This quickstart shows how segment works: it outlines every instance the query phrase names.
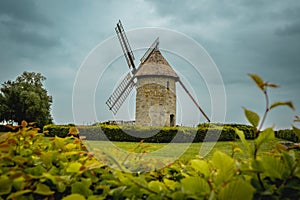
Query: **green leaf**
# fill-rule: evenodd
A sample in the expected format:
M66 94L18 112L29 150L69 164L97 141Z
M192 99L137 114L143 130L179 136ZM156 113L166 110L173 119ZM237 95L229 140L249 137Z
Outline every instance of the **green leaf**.
M48 179L52 181L52 183L56 185L57 183L55 176L51 175L53 174L47 173L43 173L42 175L43 177Z
M208 177L210 173L209 167L207 162L203 160L198 159L194 159L190 161L190 164L192 168L198 172L202 173L205 177Z
M113 199L122 199L122 195L124 192L126 188L126 186L119 186L119 187L111 189L109 192L109 195L113 196Z
M43 173L47 171L46 170L42 165L38 165L34 167L25 168L24 171L24 172L35 176L39 176L43 174Z
M166 178L164 178L163 181L167 188L172 189L170 190L174 190L179 186L180 186L179 182L173 181L174 180L170 180Z
M186 199L185 195L180 191L175 191L177 192L172 193L172 199L177 200L179 200Z
M8 200L11 199L16 199L16 197L18 197L24 194L27 194L32 192L32 190L26 189L28 190L24 190L18 191L9 195L7 198Z
M86 197L90 195L91 193L92 195L92 191L89 188L91 184L92 183L88 180L82 180L81 182L77 182L72 184L71 188L71 192L73 193L77 193L82 195Z
M26 183L26 179L22 176L19 177L14 179L13 182L13 186L16 190L20 190L24 187Z
M236 133L239 137L242 143L246 148L248 153L249 153L250 157L253 155L253 151L250 146L248 142L245 138L244 132L240 130L239 131L236 127L235 131Z
M276 178L280 179L287 178L282 176L288 176L289 174L289 172L282 161L278 158L271 156L263 156L262 159L262 163L265 170L264 174L265 173L268 176L272 178Z
M63 182L59 181L61 182L57 182L56 187L58 192L62 193L66 190L66 186Z
M264 89L264 82L262 78L255 74L248 74L257 85L260 89L264 91L265 87Z
M46 185L41 183L38 183L35 190L34 189L34 193L46 196L54 194L54 191L50 191L52 190Z
M255 189L247 182L243 180L239 179L240 180L230 182L223 188L221 190L219 194L219 199L223 200L232 199L238 199L249 200L253 199L253 195L255 191Z
M275 102L270 106L269 110L270 110L276 107L281 106L287 106L291 108L293 110L295 110L293 103L290 101L286 101L288 102Z
M207 195L210 193L210 188L207 182L203 179L199 177L188 177L181 180L181 182L182 192L187 194L200 195L202 196Z
M63 198L62 200L76 200L74 199L79 200L85 200L85 197L79 194L73 194L69 195Z
M57 158L58 154L58 152L56 151L52 151L48 150L50 151L43 152L41 156L40 155L40 159L43 163L48 168L52 167L52 161Z
M161 192L165 190L166 190L166 189L165 185L161 182L157 181L152 181L150 182L149 182L148 186L152 191Z
M296 164L297 164L295 156L295 152L293 151L286 151L282 152L282 157L284 161L285 166L287 166L287 167L291 172Z
M230 180L234 175L235 171L235 165L234 161L231 157L224 153L219 151L215 151L213 155L211 160L213 164L217 170L217 180L216 178L217 184L222 184L222 182L226 182Z
M251 159L251 166L252 170L258 173L260 173L264 172L265 169L262 162L263 162L262 160L258 159Z
M258 114L254 112L243 107L244 111L244 113L248 121L249 122L250 122L252 126L257 128L257 127L259 123L260 118Z
M11 192L12 186L12 181L6 176L1 176L0 179L0 195L9 194Z
M82 165L81 163L77 162L72 162L74 163L70 163L66 170L66 172L70 172L77 173L79 172Z
M260 147L261 145L262 144L269 140L274 139L275 137L275 136L274 132L272 128L268 128L264 130L265 131L260 132L258 137L255 139L255 143L257 147Z

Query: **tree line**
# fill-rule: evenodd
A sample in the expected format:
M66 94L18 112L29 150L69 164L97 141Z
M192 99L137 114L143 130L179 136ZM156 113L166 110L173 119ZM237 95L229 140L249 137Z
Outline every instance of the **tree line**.
M25 120L29 122L36 122L38 127L43 127L44 125L52 123L52 117L50 111L51 111L52 97L48 93L43 84L46 79L41 73L29 72L25 71L19 76L14 80L9 80L5 82L1 85L0 94L0 122L3 122L11 124L16 123L21 124L22 120Z

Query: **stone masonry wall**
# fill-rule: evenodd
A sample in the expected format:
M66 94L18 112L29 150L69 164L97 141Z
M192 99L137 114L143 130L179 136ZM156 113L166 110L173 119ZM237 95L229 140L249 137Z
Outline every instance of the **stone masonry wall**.
M137 81L137 85L136 102L136 125L141 126L174 126L176 122L176 82L174 78L167 77L151 76L151 77L148 76L144 77L139 77ZM171 117L173 120L173 125L172 122ZM173 117L170 116L173 115Z

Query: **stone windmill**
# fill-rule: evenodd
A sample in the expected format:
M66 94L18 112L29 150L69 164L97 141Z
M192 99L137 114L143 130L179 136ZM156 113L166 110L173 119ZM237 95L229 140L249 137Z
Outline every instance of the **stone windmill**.
M139 68L135 68L134 59L135 59L124 30L120 20L115 29L117 34L128 65L131 70L125 77L106 102L110 110L115 114L117 113L119 109L134 87L136 87L136 111L135 115L136 119L136 125L141 126L174 126L176 121L176 81L180 84L196 106L206 119L210 121L207 116L194 99L181 81L179 77L160 52L158 47L159 43L158 37L140 60Z

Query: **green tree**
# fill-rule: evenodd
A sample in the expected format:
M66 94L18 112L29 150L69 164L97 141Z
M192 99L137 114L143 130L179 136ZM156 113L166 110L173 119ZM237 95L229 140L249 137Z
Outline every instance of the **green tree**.
M41 127L47 124L52 123L52 118L50 112L52 100L52 96L48 96L47 91L44 87L42 83L46 78L42 74L33 72L28 72L24 71L22 75L18 76L14 82L10 80L3 83L0 92L0 121L13 122L18 122L19 125L23 119L29 122L35 122Z

